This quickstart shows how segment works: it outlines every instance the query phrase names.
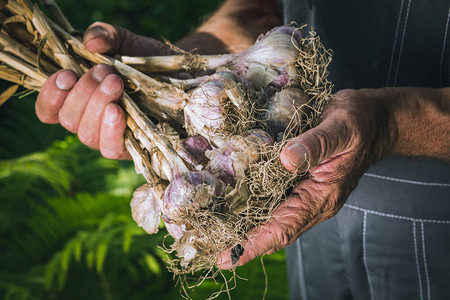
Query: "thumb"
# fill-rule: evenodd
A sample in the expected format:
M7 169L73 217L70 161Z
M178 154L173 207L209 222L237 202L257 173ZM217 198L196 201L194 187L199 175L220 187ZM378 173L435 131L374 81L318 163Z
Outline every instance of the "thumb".
M84 34L83 41L86 48L90 51L98 53L103 53L113 55L117 54L121 55L138 56L161 55L165 55L170 54L170 50L168 46L154 39L142 36L120 27L101 22L96 22L89 26Z
M348 134L348 127L341 121L335 119L337 118L328 117L316 127L309 130L288 142L281 151L280 155L280 159L285 168L290 171L300 173L306 172L310 168L316 166L324 161L328 158L344 150L348 144L350 139L350 134Z

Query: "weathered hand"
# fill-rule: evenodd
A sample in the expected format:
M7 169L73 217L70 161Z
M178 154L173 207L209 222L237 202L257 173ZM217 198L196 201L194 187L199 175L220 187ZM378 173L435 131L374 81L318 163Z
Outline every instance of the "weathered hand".
M124 147L125 115L118 103L123 91L123 83L120 77L113 73L113 69L106 65L97 65L78 79L71 70L62 70L52 75L42 87L36 102L36 113L41 122L54 124L59 123L65 128L73 133L77 133L81 142L94 149L99 149L104 157L114 159L131 159ZM84 34L84 43L87 49L93 52L113 54L138 55L164 55L170 52L169 47L153 39L137 35L122 28L98 22L90 26Z
M390 106L381 95L371 90L344 90L335 95L338 99L324 113L320 124L291 141L285 146L280 155L281 162L289 170L295 170L299 167L301 172L308 170L306 176L293 191L290 197L275 210L269 223L255 229L249 234L250 238L242 244L244 252L236 265L232 265L229 251L222 253L216 261L219 268L226 269L245 264L256 257L266 253L270 254L283 248L294 241L303 233L313 226L335 215L342 206L350 193L356 186L358 181L370 164L391 150L396 136L396 130Z

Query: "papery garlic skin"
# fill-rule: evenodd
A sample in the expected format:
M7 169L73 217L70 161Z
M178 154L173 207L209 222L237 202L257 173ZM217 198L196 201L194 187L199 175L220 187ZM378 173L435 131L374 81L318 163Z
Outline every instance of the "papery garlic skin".
M221 149L214 148L206 152L206 155L210 160L206 168L209 171L215 176L229 185L234 186L238 180L245 178L245 172L248 168L250 163L255 162L259 160L261 151L264 147L273 145L274 142L272 136L266 131L259 129L250 129L242 135L235 135L229 138L228 142Z
M166 228L169 234L177 240L178 240L183 237L186 231L186 230L185 226L181 225L173 224L175 223L164 222Z
M172 176L172 168L164 156L160 151L156 149L154 153L152 154L151 159L152 168L158 176L159 177L164 180L170 180Z
M220 149L214 148L206 152L206 156L210 159L206 169L210 172L216 177L221 180L225 183L234 186L236 183L236 173L234 167L233 159L231 156L235 150L231 145L227 145ZM241 163L245 164L246 160Z
M244 114L250 111L250 104L248 95L254 91L250 83L239 75L229 71L220 71L213 75L206 81L201 84L190 92L190 100L184 109L185 119L185 127L189 135L200 135L204 137L213 145L217 147L222 147L225 137L230 135L231 131L235 125L230 119L226 107L231 105Z
M265 108L266 110L264 116L267 124L268 124L274 135L279 137L287 128L291 121L296 122L295 117L297 121L301 119L302 108L306 109L306 105L310 100L309 96L299 88L292 87L288 87L276 93L268 100Z
M157 233L161 218L162 200L158 198L152 186L148 184L144 184L137 189L133 194L133 197L130 204L133 218L139 227L142 227L146 232L150 234Z
M175 150L183 159L190 167L193 170L201 171L208 162L208 158L206 157L205 152L212 149L207 139L199 135L191 136L184 139L177 143L174 147Z
M255 89L258 90L269 85L281 88L296 78L297 74L295 64L297 60L302 38L301 31L291 26L281 26L273 29L264 35L261 35L257 40L254 45L238 55L235 64L237 67L237 72L247 78L252 84Z
M183 213L185 213L187 208L206 208L214 206L216 200L224 195L224 184L210 173L206 171L192 171L186 173L175 175L164 193L163 200L163 221L180 225L185 224L183 217Z

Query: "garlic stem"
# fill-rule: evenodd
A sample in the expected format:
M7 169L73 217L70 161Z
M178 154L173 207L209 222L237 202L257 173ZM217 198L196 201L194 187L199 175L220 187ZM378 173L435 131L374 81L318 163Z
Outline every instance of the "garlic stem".
M2 50L6 52L10 53L20 58L28 63L33 66L37 67L41 64L49 73L54 73L59 70L53 65L45 60L41 58L39 59L37 55L22 44L17 42L7 34L1 31L0 36L0 44L3 49Z
M41 85L43 85L47 79L49 77L47 75L43 74L40 70L24 61L3 51L0 51L0 60L8 65L13 68L38 81L39 81Z
M117 60L98 53L92 53L85 48L82 42L72 36L54 22L49 21L50 24L54 31L63 37L65 41L71 45L75 53L88 60L97 64L108 64L115 68L117 72L123 76L137 87L137 90L145 94L148 101L150 101L154 106L164 108L162 109L169 108L175 110L180 110L184 107L187 96L183 91L169 84L158 81L131 67Z
M167 160L167 161L171 163L174 171L181 172L185 172L189 171L181 157L179 156L170 144L162 135L159 129L139 108L127 94L124 92L120 102L122 106L147 137L148 139L152 141L157 148L161 151ZM127 118L127 125L131 122Z
M175 72L183 70L209 70L216 69L219 67L224 66L232 62L234 55L230 54L216 55L198 55L190 53L185 54L166 56L133 57L127 56L121 56L121 61L126 64L131 66L136 69L147 73L170 72Z
M33 24L43 38L46 38L46 42L47 46L53 50L55 60L57 61L62 68L66 69L70 69L74 71L79 77L84 73L81 67L69 53L67 49L60 39L55 35L53 33L50 26L47 21L48 18L44 15L40 9L35 5L34 7L32 20Z
M131 131L128 128L125 133L125 145L126 149L132 157L135 165L136 172L143 175L147 182L156 186L158 184L159 180L157 176L153 170L148 166L151 166L150 162L146 154L142 150L138 142Z

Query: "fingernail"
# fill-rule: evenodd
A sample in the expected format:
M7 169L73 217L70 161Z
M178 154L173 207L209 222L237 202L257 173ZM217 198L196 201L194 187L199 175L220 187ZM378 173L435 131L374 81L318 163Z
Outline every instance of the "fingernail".
M57 76L55 81L57 88L64 91L68 91L72 89L75 84L77 79L75 74L72 72L68 70L62 70Z
M118 109L115 105L109 105L106 107L105 114L104 123L109 124L107 125L112 125L118 121L120 115Z
M92 76L96 81L100 83L101 82L105 79L107 75L111 74L113 71L111 67L107 65L103 64L98 64L100 65L96 65L92 70Z
M96 38L103 36L107 36L107 31L103 28L99 26L96 26L89 29L88 30L85 34L84 44Z
M119 93L122 89L122 84L121 79L117 75L111 74L106 77L101 84L100 88L103 94L108 95L114 95Z
M286 156L290 163L296 168L302 169L301 168L306 166L306 164L305 164L309 158L308 153L306 147L302 144L298 142L292 142L286 149Z

